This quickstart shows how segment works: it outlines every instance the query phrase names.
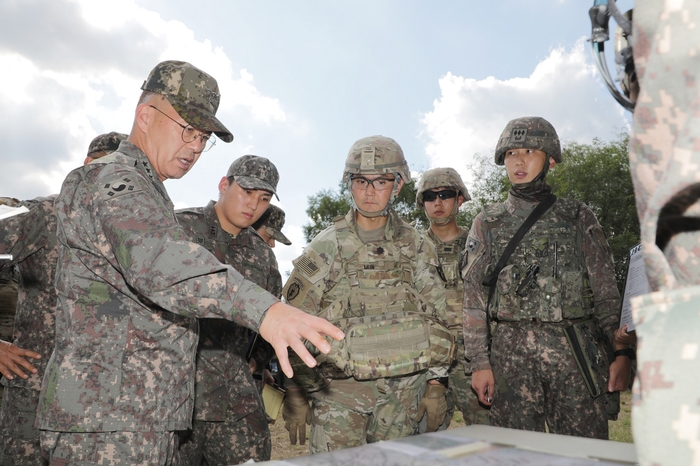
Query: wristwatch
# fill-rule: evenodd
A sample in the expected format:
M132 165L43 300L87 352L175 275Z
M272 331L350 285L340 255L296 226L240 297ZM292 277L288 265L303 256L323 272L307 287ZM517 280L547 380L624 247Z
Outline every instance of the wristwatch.
M630 360L635 360L636 358L636 352L634 348L627 348L623 349L614 351L614 355L616 359L619 356L626 356L630 358Z

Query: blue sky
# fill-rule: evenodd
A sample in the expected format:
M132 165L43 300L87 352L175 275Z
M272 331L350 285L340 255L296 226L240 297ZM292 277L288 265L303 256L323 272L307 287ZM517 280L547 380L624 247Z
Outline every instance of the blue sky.
M204 205L217 195L216 185L234 159L247 153L269 157L280 169L279 204L287 213L285 232L294 244L275 248L283 272L304 246L301 228L306 222L307 197L323 189L337 187L346 153L355 140L378 133L398 140L413 171L451 165L463 175L469 188L468 167L475 153L490 153L508 119L536 114L551 120L562 139L587 143L594 137L610 139L628 126L629 118L606 92L593 64L586 39L590 33L588 10L593 2L566 0L430 0L323 1L319 0L201 0L195 3L176 0L6 0L0 3L0 103L0 120L5 136L1 154L0 195L26 199L57 192L65 175L83 161L89 141L97 134L114 130L129 133L140 85L154 65L164 59L185 59L217 78L223 97L218 116L236 136L232 144L219 143L182 179L165 182L177 207ZM631 0L618 2L623 11L631 6Z

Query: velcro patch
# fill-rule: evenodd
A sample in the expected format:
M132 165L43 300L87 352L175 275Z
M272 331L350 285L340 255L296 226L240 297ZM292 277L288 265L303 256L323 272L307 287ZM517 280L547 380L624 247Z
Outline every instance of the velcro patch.
M527 139L528 129L526 128L515 128L513 129L512 129L510 141L512 143L518 143L523 142Z
M466 244L466 248L467 252L471 254L475 254L479 249L480 248L481 242L478 238L470 237L469 237Z
M284 288L283 295L287 303L291 305L299 306L303 301L308 293L312 285L307 279L293 273Z
M122 176L117 176L112 180L105 180L99 189L102 197L104 200L114 199L127 194L131 194L139 192L143 190L139 183L137 181L136 177L132 175L120 175Z

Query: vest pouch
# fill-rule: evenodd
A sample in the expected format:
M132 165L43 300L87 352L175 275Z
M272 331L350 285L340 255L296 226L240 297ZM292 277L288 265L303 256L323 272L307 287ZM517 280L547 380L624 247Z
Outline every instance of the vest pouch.
M588 280L581 271L567 271L561 273L562 288L563 314L563 318L568 319L575 319L582 318L589 314L590 307L592 296L592 291L589 283L586 287ZM586 294L585 288L587 288L589 296L586 300L583 295ZM586 301L589 303L586 309L584 302Z
M539 281L541 287L540 296L540 311L538 317L544 322L561 322L563 318L563 309L561 295L562 295L561 282L554 277L549 276Z
M520 300L515 292L520 280L520 269L517 265L511 264L504 267L499 274L496 285L497 297L498 298L497 305L492 307L497 310L497 319L507 321L519 320L516 317L520 309Z
M432 319L428 319L430 326L429 330L430 336L430 366L445 366L449 367L455 359L457 348L456 339L453 333L438 322Z
M451 262L447 263L441 263L441 267L445 278L445 289L452 289L458 287L461 280L461 276L459 266L456 262Z
M401 376L425 370L430 366L430 348L431 344L430 323L422 315L397 313L399 314L376 316L367 318L353 319L346 333L346 344L348 359L348 367L354 377L358 380L371 380L389 377Z
M347 318L370 316L378 316L403 312L416 312L416 306L412 300L412 295L402 286L393 287L370 289L354 288L350 290L350 294L347 301L349 308L344 311L343 316Z

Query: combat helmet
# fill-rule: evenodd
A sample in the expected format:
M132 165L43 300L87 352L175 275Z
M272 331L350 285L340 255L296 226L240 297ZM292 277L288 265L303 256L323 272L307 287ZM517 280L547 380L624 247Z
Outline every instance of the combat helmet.
M343 180L346 184L349 192L352 192L351 185L351 179L353 175L374 175L393 174L395 179L390 200L385 208L380 212L367 212L358 208L351 195L352 206L366 217L386 216L396 196L396 191L399 181L399 177L405 181L410 180L410 172L402 150L398 143L393 139L378 135L359 139L352 146L346 158Z
M558 163L562 162L560 142L559 138L553 126L546 119L539 117L522 117L510 121L506 126L499 138L495 153L495 163L498 165L504 165L504 161L505 153L509 150L520 148L539 150L543 151L547 156L552 158Z
M467 189L460 175L455 169L448 167L436 168L426 171L422 176L417 186L416 204L419 209L424 209L423 193L435 188L446 187L453 188L467 201L471 199ZM444 219L435 219L428 217L432 224L443 225L452 221L456 216L459 209L459 204L456 199L450 216Z

